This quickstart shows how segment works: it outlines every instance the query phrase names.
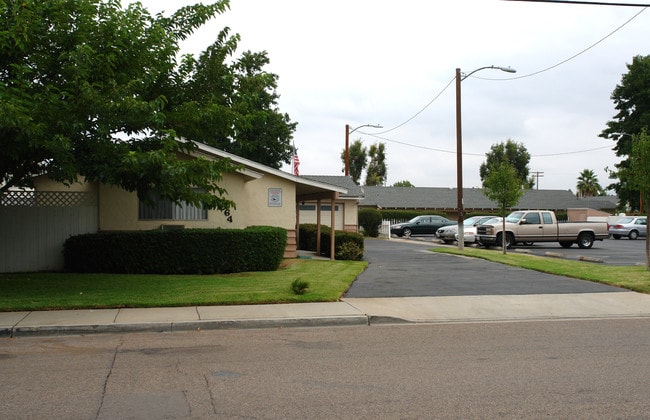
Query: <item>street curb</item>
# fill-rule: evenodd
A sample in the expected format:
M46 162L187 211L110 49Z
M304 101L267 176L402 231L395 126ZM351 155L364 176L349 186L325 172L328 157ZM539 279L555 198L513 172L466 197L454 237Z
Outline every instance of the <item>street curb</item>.
M369 316L364 315L353 316L337 316L301 318L253 319L215 320L180 322L161 322L126 324L79 325L67 326L50 326L12 327L0 329L0 337L8 338L38 336L75 335L83 335L113 333L134 333L145 332L168 333L189 331L240 329L288 328L303 327L357 326L370 324Z

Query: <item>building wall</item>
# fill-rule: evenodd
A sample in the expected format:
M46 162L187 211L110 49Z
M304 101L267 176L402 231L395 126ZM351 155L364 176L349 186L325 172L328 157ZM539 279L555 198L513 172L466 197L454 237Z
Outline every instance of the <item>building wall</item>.
M157 229L163 225L182 226L186 228L242 228L255 225L264 225L280 227L290 230L295 229L295 184L282 178L267 174L258 179L249 180L240 174L225 174L220 185L228 191L226 197L236 203L236 208L231 209L227 215L217 210L209 210L207 220L176 220L168 219L146 220L138 220L138 199L136 193L130 193L119 188L104 185L100 186L99 219L99 230L140 230ZM280 199L280 201L271 201L271 197Z

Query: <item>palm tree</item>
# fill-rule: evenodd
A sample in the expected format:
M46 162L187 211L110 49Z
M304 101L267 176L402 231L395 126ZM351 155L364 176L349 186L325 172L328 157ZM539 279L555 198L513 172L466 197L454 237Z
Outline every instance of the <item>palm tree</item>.
M596 196L601 194L603 190L599 183L597 178L593 170L588 169L584 169L579 175L577 185L576 184L577 191L576 195L579 197L589 197Z

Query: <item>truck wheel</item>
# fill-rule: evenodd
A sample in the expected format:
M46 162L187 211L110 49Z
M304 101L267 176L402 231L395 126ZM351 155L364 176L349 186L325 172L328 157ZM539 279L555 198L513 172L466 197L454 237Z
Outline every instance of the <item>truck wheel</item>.
M628 236L629 240L636 240L638 237L638 232L634 230L631 230Z
M509 249L513 246L514 242L514 236L510 233L506 233L505 243L505 247ZM497 236L496 241L497 245L504 246L503 241L503 237L502 233L498 233Z
M592 247L594 242L594 240L593 236L589 233L583 232L578 237L578 246L582 249L588 249Z
M570 248L572 246L573 242L567 241L561 241L560 244L563 248Z

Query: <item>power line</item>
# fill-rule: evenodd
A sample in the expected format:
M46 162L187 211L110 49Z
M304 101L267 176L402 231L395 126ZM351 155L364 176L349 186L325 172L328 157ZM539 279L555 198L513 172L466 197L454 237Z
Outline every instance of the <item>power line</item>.
M650 4L646 5L637 5L637 7L645 7L622 24L594 43L577 53L553 65L541 70L521 76L497 79L472 76L478 79L493 81L504 81L520 79L530 77L548 71L568 62L585 53L616 33L646 10L646 7L650 7ZM400 141L380 137L381 134L385 134L395 130L407 124L417 117L442 95L454 81L455 77L447 83L443 89L439 92L421 109L408 119L394 127L384 131L372 134L360 131L359 133L373 137L393 143L401 144L406 146L439 152L455 154L457 151L452 151L422 146ZM530 155L534 157L555 156L582 153L608 148L611 146L605 146L596 148L577 151L538 155ZM553 0L505 0L508 1L555 2L560 3L593 4L606 3L600 2L588 2ZM462 153L467 156L483 156L482 154ZM618 5L612 3L607 5ZM622 5L631 5L623 3Z
M387 142L399 144L410 147L417 148L430 151L452 154L457 154L456 150L448 150L418 145L401 141L385 138L373 133L359 132L362 134L382 140ZM602 146L600 147L580 150L567 152L562 152L547 154L541 154L531 155L531 157L540 157L557 156L584 153L599 150L605 149L609 148L610 149L614 146ZM483 156L486 154L472 153L467 153L463 152L462 155L467 156Z
M650 7L650 3L642 4L644 3L630 3L612 2L590 1L583 1L561 0L505 0L508 1L535 2L546 3L576 4L581 5L586 5L609 6L617 6L640 7Z

